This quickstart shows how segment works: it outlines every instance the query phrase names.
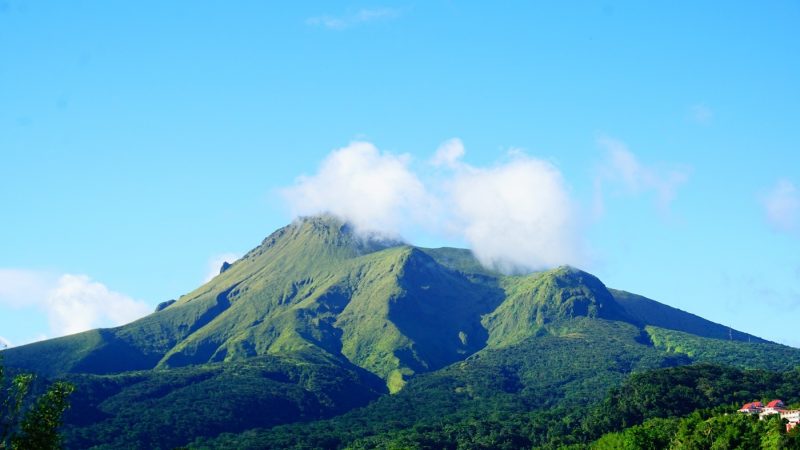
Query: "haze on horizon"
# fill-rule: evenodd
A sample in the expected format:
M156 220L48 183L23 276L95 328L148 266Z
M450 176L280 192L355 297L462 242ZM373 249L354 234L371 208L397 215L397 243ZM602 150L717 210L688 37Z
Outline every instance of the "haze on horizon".
M98 327L122 324L152 311L158 303L184 294L215 275L221 263L241 256L271 232L299 215L331 213L353 222L359 230L401 237L415 245L471 247L483 263L510 273L570 264L594 273L609 286L629 290L754 335L800 347L792 332L800 300L800 89L799 4L789 2L755 5L642 5L626 2L576 6L512 3L502 8L444 2L376 4L311 3L280 8L256 2L186 7L155 2L40 4L11 0L0 6L0 155L0 205L0 343L15 345Z

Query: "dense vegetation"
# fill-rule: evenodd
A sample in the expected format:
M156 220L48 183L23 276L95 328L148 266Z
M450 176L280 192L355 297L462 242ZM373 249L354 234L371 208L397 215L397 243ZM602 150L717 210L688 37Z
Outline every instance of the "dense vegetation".
M62 440L58 432L62 422L62 415L69 406L68 399L74 388L71 384L59 381L45 387L38 383L34 375L22 373L7 377L6 370L0 364L0 448L27 450L54 450L61 447Z
M710 413L706 411L698 411L685 418L649 419L642 424L628 428L621 432L606 434L590 446L597 450L627 450L668 448L673 449L740 449L744 450L761 448L771 450L800 448L800 428L787 432L784 423L778 414L761 421L757 415L740 414L727 410L723 412Z
M471 402L450 394L452 385L440 378L438 387L430 379L415 392L416 379L400 394L383 398L369 406L332 419L308 424L282 426L267 430L253 430L240 434L225 434L214 440L198 440L193 447L199 448L487 448L509 449L534 447L555 448L565 446L585 447L599 438L604 446L651 432L652 443L668 432L704 433L701 422L716 412L730 412L745 402L760 399L782 398L788 402L800 402L800 371L782 373L759 370L747 371L721 366L704 364L639 372L632 375L619 387L613 389L599 402L583 402L574 393L539 404L525 404L535 396L520 390L518 396L488 395L490 391L482 391L477 401ZM725 420L733 420L736 426L742 426L740 419L718 419L711 425L724 427ZM755 435L764 431L763 424L755 424L750 433ZM686 429L680 428L681 418L686 418ZM585 362L578 353L578 364ZM662 448L645 446L628 448Z
M385 389L380 379L359 369L276 357L259 357L240 362L222 363L173 369L131 372L115 375L77 375L69 378L78 388L72 400L73 406L66 416L66 440L70 448L129 448L172 449L200 436L215 436L224 431L242 431L257 427L271 427L279 424L325 418L365 405L379 396Z

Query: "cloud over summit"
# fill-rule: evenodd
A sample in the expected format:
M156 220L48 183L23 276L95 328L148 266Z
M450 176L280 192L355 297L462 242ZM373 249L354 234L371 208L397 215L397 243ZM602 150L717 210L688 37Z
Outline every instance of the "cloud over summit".
M398 155L381 151L369 142L356 141L345 147L332 151L321 164L317 173L312 176L300 176L294 185L281 191L295 215L311 215L329 213L348 220L361 232L380 232L393 236L398 236L405 227L424 216L430 201L424 185L409 167L411 159L410 155Z
M356 142L330 153L322 163L315 175L298 177L294 185L283 190L284 197L296 215L333 214L351 222L361 231L381 233L396 236L411 228L423 228L436 234L467 242L483 264L508 272L524 271L562 264L581 262L574 205L560 171L553 164L516 152L505 162L489 167L473 167L461 161L465 153L464 144L458 139L450 139L439 146L429 163L440 169L432 178L424 181L414 168L410 156L381 151L369 142Z
M574 205L560 171L551 163L517 153L508 162L487 168L463 167L456 172L452 180L448 194L452 215L477 257L487 266L496 268L504 272L514 272L580 262L580 242Z

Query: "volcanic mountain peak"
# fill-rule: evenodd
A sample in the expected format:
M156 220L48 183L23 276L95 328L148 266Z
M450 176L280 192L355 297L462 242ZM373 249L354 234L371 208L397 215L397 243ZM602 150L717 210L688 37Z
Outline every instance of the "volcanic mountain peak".
M298 218L292 223L277 230L264 239L260 245L248 253L243 259L256 257L271 249L286 249L297 250L314 253L321 251L329 255L351 257L370 253L392 247L403 245L403 241L372 232L360 232L350 223L330 214Z

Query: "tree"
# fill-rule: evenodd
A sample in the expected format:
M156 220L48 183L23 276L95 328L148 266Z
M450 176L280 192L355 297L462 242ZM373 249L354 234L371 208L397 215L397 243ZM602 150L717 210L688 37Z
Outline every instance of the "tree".
M18 374L7 380L4 368L0 363L0 449L49 450L61 448L61 438L58 433L63 414L69 406L68 397L74 390L74 386L70 383L59 381L50 385L44 393L37 397L32 397L32 388L36 377L31 374Z

